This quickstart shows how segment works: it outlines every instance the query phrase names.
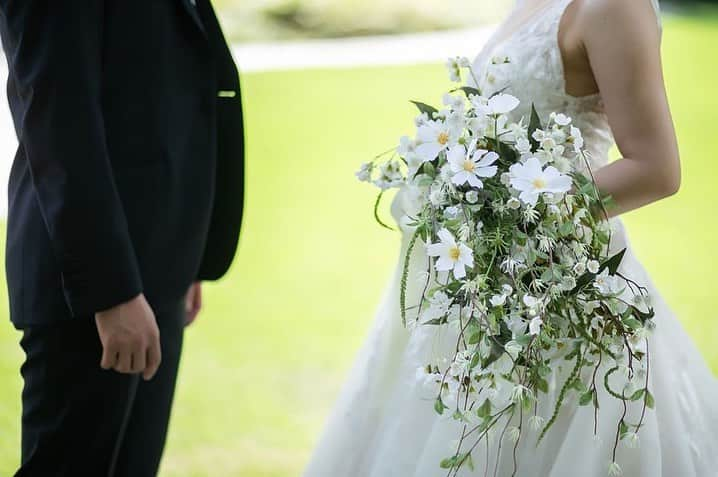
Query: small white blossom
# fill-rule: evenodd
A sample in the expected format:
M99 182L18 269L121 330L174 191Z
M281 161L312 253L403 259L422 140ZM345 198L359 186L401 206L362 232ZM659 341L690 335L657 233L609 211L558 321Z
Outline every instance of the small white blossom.
M518 153L522 155L527 155L531 153L531 144L529 140L525 137L521 137L516 140L515 147Z
M490 299L490 303L493 307L497 307L502 306L506 303L507 296L503 294L500 295L493 295Z
M459 208L460 207L452 206L445 209L444 210L444 217L448 219L455 219L459 216L461 212Z
M513 197L506 202L506 207L507 207L512 210L516 210L520 208L521 207L521 203L517 198Z
M466 201L471 204L476 204L478 201L479 196L477 191L475 190L471 190L467 192L466 191L465 197Z
M520 439L521 431L518 427L514 426L510 426L507 430L507 436L512 443L515 443Z
M503 173L502 173L500 177L500 181L503 185L508 186L510 185L511 175L507 172Z
M529 334L533 335L537 335L540 333L541 329L541 325L543 324L543 320L538 316L535 317L530 320L529 325Z
M452 58L448 58L445 65L448 72L450 81L455 82L462 82L461 73L461 59L458 57L454 57Z
M586 267L590 273L595 274L599 273L600 264L598 261L594 260L589 260L586 265Z
M443 317L447 315L454 301L445 293L441 291L437 291L429 300L429 307L422 313L424 320L431 320Z
M598 289L602 293L606 295L610 295L619 293L622 289L622 287L617 277L609 275L609 270L606 268L603 272L596 276L594 283L594 287Z
M500 93L488 99L488 108L491 115L499 115L506 114L517 108L520 102L517 98L511 95Z
M532 394L530 389L522 384L517 384L519 385L515 385L512 391L512 398L513 402L518 403L522 402L525 399L531 398Z
M578 262L574 265L573 270L576 275L583 275L586 271L586 265L583 261L579 261L581 262Z
M465 100L462 96L454 94L449 93L445 93L442 98L444 105L449 106L453 111L461 112L463 117L465 105Z
M640 442L638 434L635 432L629 432L624 436L623 440L625 441L628 448L637 448L640 446Z
M401 170L401 163L395 159L382 164L379 169L380 173L378 178L373 183L382 190L386 190L394 187L398 187L404 184L405 179Z
M545 422L545 420L542 416L536 415L534 415L529 418L529 424L532 430L536 431L540 430L543 426Z
M552 120L558 125L561 126L567 126L572 122L571 118L563 114L551 113L550 118Z
M358 179L363 182L371 182L371 175L374 167L375 166L371 163L364 162L366 163L361 164L360 169L354 174Z
M581 131L577 128L571 125L569 139L568 137L567 141L573 144L575 152L579 152L584 146L584 140Z
M623 475L623 473L621 467L615 462L611 462L609 465L608 471L608 475L611 477L619 477Z

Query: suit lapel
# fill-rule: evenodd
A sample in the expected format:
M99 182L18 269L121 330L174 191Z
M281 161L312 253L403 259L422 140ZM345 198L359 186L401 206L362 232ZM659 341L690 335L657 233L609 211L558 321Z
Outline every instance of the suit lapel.
M196 4L196 0L179 0L183 7L185 11L189 14L193 21L203 34L206 38L206 32L205 27L201 19L197 10Z

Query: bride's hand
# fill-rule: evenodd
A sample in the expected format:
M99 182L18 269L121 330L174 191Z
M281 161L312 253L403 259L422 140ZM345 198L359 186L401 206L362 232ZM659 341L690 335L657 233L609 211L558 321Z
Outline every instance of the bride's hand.
M202 306L201 287L201 282L194 282L188 289L185 299L185 309L186 311L185 326L188 326L194 322Z

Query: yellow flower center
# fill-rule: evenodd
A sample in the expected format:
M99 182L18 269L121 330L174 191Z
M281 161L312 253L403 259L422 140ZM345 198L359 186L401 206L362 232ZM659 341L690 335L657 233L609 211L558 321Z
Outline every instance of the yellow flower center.
M452 260L456 261L459 259L460 255L460 249L456 246L455 246L449 249L449 256Z
M466 159L465 161L464 159L463 169L468 172L473 172L475 169L475 164L473 161Z
M532 181L534 188L538 189L542 189L546 188L547 183L546 182L543 178L537 178Z
M448 143L449 139L449 134L446 132L442 132L438 135L437 142L442 145L446 145Z

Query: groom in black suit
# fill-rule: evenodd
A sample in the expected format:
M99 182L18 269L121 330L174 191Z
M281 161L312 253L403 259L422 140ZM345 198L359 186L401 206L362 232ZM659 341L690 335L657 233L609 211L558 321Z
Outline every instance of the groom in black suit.
M139 477L156 475L165 441L185 323L192 319L198 302L199 282L223 277L235 254L242 213L243 183L243 132L238 73L209 0L0 0L0 32L9 67L8 98L20 144L10 173L6 265L11 320L23 333L21 343L26 355L23 370L22 459L16 476L102 476Z

